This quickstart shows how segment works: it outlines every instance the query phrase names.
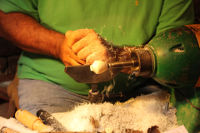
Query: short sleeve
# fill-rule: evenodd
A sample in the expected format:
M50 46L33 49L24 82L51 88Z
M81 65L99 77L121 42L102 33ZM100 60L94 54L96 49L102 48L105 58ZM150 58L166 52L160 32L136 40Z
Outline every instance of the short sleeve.
M33 17L38 20L39 20L39 17L37 7L38 4L36 3L38 3L37 0L0 0L0 10L4 11L5 13L14 12L20 12L28 15Z
M158 25L156 30L156 34L158 34L163 31L173 28L178 27L185 25L194 23L194 13L193 4L192 0L164 0L162 10L158 21Z

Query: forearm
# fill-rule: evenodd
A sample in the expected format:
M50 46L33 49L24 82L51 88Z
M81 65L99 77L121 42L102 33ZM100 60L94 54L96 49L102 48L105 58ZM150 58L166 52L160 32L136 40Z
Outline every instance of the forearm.
M15 44L20 48L26 51L27 51L40 54L44 54L52 56L58 58L59 54L60 46L63 42L65 38L64 34L45 28L42 26L35 20L31 17L23 14L21 13L10 13L6 14L1 11L0 12L0 35L4 37L6 39L11 41Z

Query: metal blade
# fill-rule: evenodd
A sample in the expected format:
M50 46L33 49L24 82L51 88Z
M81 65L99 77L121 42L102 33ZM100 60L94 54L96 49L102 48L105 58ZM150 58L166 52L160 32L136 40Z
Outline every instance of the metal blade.
M98 83L108 81L112 79L119 73L119 69L114 69L110 68L106 71L100 74L96 74L90 70L90 65L82 65L78 66L68 66L65 68L65 72L75 80L82 83Z

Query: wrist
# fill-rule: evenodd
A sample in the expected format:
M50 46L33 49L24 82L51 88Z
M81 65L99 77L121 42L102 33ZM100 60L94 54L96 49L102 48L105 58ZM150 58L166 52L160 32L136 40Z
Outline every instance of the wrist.
M54 47L50 47L53 48L51 50L51 54L56 58L62 59L61 58L62 46L66 40L65 41L65 37L64 34L58 33L56 33L54 37L55 42L54 40L55 44Z

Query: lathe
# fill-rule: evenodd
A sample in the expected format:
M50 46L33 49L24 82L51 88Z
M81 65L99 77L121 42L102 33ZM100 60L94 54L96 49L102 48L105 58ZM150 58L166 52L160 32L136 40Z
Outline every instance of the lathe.
M135 47L129 48L128 53L129 57L124 60L117 60L110 62L106 63L105 71L99 74L94 73L90 68L92 66L88 65L74 66L70 66L66 67L66 73L79 82L86 83L90 83L94 84L103 82L108 81L112 79L124 69L128 69L130 73L136 77L152 78L164 86L176 88L199 87L200 77L200 63L199 59L200 55L200 44L198 43L199 33L199 28L197 24L190 26L185 26L173 29L168 30L161 33L152 38L152 40L147 44L139 47ZM198 28L194 28L194 26L198 27Z

